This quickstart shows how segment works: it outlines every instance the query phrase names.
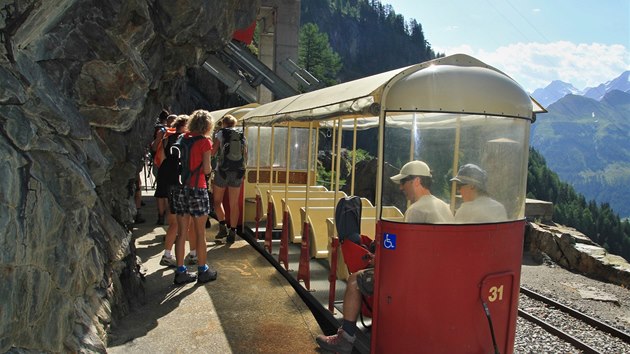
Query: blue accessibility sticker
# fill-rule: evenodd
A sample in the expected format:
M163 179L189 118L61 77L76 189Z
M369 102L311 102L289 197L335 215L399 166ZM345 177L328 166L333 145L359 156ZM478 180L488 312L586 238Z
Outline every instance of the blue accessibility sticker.
M383 242L383 246L385 249L392 250L396 249L396 236L395 234L385 233L384 236Z

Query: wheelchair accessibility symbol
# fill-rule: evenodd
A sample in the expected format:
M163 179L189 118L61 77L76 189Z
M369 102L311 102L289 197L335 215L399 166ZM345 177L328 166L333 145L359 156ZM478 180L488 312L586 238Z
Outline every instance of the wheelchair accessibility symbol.
M386 249L392 250L396 249L396 236L395 234L385 233L384 236L383 243L383 247Z

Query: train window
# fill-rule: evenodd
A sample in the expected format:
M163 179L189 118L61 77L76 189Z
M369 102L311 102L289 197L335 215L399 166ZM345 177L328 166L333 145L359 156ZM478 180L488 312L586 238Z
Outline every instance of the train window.
M524 119L473 114L410 112L387 112L384 128L384 160L381 203L383 219L423 223L486 223L522 219L524 215L525 194L527 170L527 150L530 122ZM409 164L406 169L400 170L411 161L422 161L430 168L431 180L430 193L448 205L453 218L448 220L449 216L435 217L423 217L409 211L412 203L420 199L424 192L407 184L413 178L406 175L411 172L422 175L425 170L420 163ZM398 216L391 216L388 210L395 208L401 211ZM416 215L415 219L409 215Z
M284 169L288 166L286 162L287 152L288 127L274 127L272 139L272 128L268 127L250 127L247 129L248 151L247 166L255 169L259 158L261 168L270 167L270 158L273 153L273 169ZM290 133L290 162L289 166L290 170L306 170L308 166L307 154L308 155L309 128L296 128L292 127ZM311 144L313 144L315 133L311 130ZM313 156L315 156L314 145L311 150ZM274 147L272 152L271 147L272 140ZM260 139L257 138L260 133ZM259 141L259 144L253 143Z

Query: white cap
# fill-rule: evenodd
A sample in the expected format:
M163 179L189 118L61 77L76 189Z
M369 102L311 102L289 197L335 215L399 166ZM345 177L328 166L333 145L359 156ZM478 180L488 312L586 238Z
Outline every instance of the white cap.
M395 183L399 184L401 180L409 176L423 176L432 177L429 167L427 164L421 161L411 161L406 164L401 168L400 173L396 175L391 177L391 180Z

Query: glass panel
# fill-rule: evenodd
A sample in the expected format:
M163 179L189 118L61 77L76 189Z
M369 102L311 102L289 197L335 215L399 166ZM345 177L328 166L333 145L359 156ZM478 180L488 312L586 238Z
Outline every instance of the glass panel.
M247 160L247 166L251 168L256 168L258 146L260 146L260 167L269 167L271 137L271 127L260 127L260 145L257 144L258 136L258 127L248 127L247 132L248 153ZM308 166L307 154L308 156L309 128L291 128L291 170L306 170ZM276 127L274 130L274 169L286 167L285 163L286 159L286 152L287 127ZM313 145L311 149L312 153L311 159L314 167L316 153L315 148L316 129L313 128L310 143Z
M308 167L308 160L309 128L291 128L291 161L290 166L291 170L306 170ZM313 151L314 147L310 150Z
M483 223L522 219L524 211L528 150L528 140L530 124L529 120L479 115L440 113L389 112L385 122L383 187L382 202L383 207L395 207L405 213L413 202L425 200L414 207L428 203L427 198L422 198L425 191L413 184L422 184L422 179L402 179L400 184L394 183L391 178L400 174L397 178L406 176L411 170L422 175L422 170L417 163L409 165L406 171L401 172L401 168L409 161L418 160L427 164L431 171L430 193L447 204L454 217L452 221L447 220L450 216L438 211L442 203L432 199L433 211L430 216L418 216L409 222L434 223ZM383 208L383 219L388 218Z

